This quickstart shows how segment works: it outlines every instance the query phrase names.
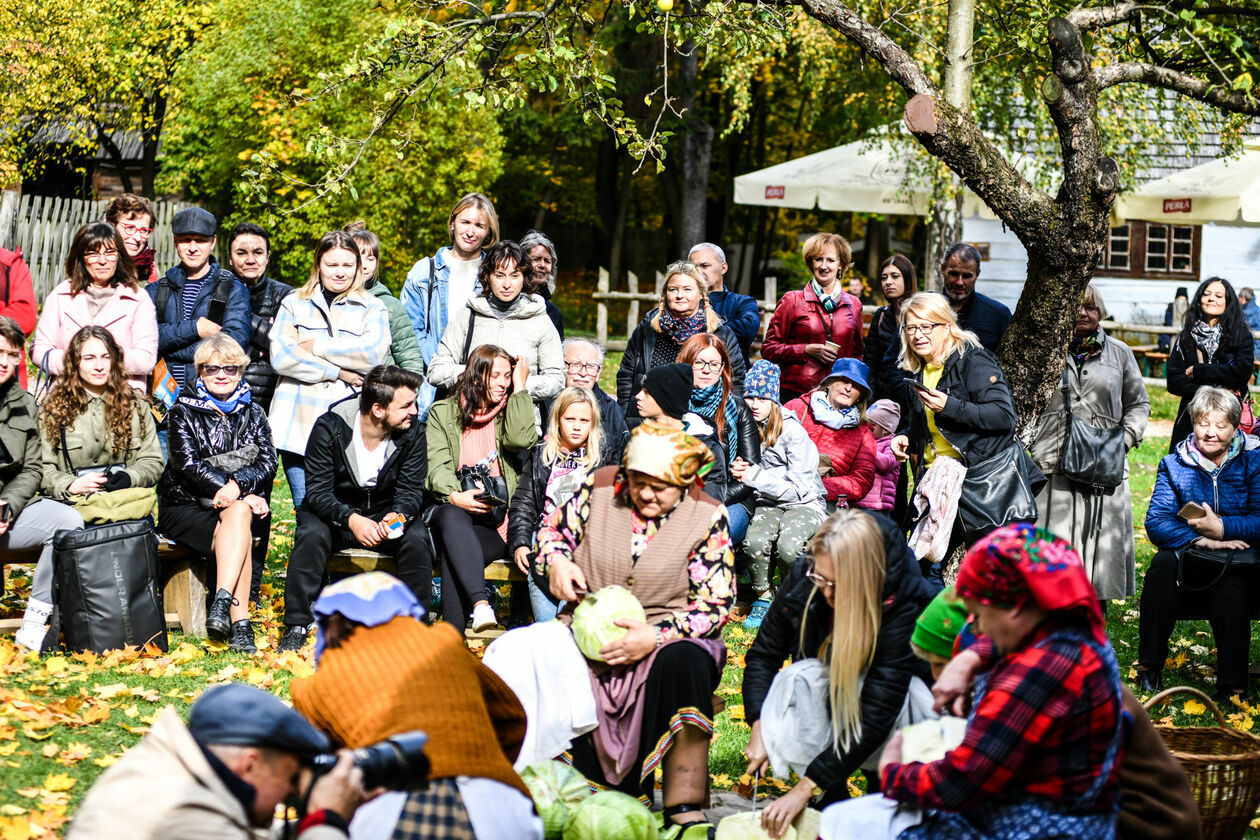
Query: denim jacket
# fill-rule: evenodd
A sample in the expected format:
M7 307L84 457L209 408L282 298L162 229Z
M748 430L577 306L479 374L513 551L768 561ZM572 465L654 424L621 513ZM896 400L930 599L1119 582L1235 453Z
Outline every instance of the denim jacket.
M451 248L447 246L439 249L434 256L420 259L409 271L401 293L401 301L413 327L425 367L429 365L437 349L448 322L448 294L450 270L447 258ZM422 385L417 402L419 418L425 420L436 395L435 387L427 381ZM474 296L480 292L480 282L474 284ZM432 286L429 278L432 271Z

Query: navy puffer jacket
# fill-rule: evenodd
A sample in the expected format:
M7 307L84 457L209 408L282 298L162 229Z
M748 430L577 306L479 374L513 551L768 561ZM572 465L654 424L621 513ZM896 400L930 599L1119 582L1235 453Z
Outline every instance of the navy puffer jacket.
M1191 436L1178 443L1172 453L1162 457L1145 524L1149 539L1158 549L1173 550L1181 548L1198 538L1199 534L1176 513L1188 502L1207 503L1222 518L1224 529L1223 540L1245 540L1255 545L1260 541L1260 439L1236 432L1235 441L1220 467L1216 467L1199 453Z

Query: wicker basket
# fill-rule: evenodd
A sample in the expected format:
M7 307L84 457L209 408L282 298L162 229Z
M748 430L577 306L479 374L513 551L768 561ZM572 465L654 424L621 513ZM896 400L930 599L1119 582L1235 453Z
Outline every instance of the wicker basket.
M1260 738L1232 727L1212 700L1194 688L1183 686L1170 688L1157 694L1144 704L1148 711L1176 694L1187 693L1202 701L1217 719L1219 726L1195 727L1155 726L1165 743L1184 769L1199 810L1204 840L1238 840L1243 837L1260 804Z

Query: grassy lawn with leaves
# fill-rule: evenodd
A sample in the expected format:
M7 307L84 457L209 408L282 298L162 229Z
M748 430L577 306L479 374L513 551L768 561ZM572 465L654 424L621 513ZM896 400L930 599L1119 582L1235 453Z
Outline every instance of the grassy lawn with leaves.
M261 651L253 657L228 651L224 645L171 632L169 652L141 651L39 657L16 650L9 635L0 638L0 832L4 840L57 836L96 777L146 732L156 713L169 704L186 716L187 707L207 686L230 681L249 682L287 699L290 679L311 674L311 646L301 654L276 654L275 645L282 626L282 573L293 544L294 515L283 475L279 476L274 493L274 521L262 609L255 614ZM719 716L710 761L713 787L727 790L736 784L745 767L742 751L748 736L740 690L745 654L754 637L734 620L724 632L730 651L719 691L728 705ZM1185 683L1212 692L1214 652L1209 629L1204 621L1178 624L1173 656L1165 673L1166 685ZM1167 451L1167 438L1150 438L1130 454L1139 584L1154 551L1141 528L1160 457ZM1109 606L1108 628L1130 683L1137 643L1137 597ZM0 617L19 618L29 591L30 567L6 566ZM1196 703L1181 698L1153 715L1159 723L1207 725L1211 720ZM1250 731L1260 713L1260 707L1246 704L1224 710L1235 725ZM1171 420L1177 404L1160 390L1151 389L1156 419ZM600 383L613 394L619 354L609 354ZM761 785L764 793L785 790L790 780L771 779Z

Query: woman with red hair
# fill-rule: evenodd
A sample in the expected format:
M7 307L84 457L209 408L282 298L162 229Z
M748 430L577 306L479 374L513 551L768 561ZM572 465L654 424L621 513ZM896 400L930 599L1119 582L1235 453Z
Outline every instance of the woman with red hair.
M692 365L693 385L689 403L689 411L703 420L711 429L723 450L724 461L727 467L738 458L751 465L760 465L760 447L756 421L739 395L732 393L733 383L731 358L728 347L722 339L712 333L700 333L684 341L676 362ZM741 481L730 480L722 500L729 510L731 539L736 546L744 539L751 516L752 490Z

